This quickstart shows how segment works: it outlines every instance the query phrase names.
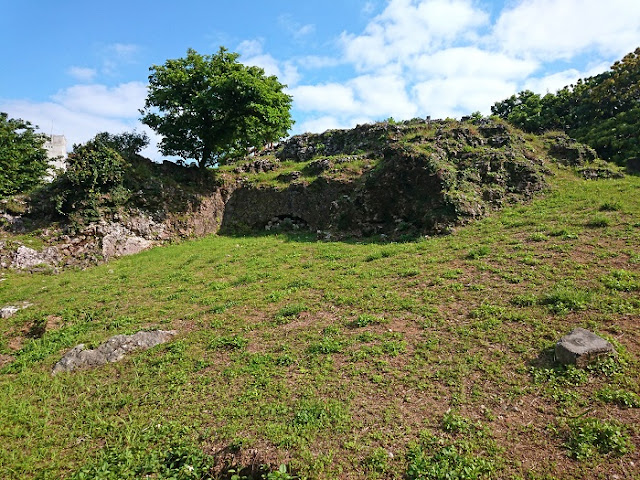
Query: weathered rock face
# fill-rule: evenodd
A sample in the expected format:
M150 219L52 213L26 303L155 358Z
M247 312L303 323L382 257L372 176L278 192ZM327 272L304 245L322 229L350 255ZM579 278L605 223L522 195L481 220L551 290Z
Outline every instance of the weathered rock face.
M591 162L597 158L597 154L594 149L584 144L582 144L564 134L556 134L558 135L548 137L550 142L549 149L549 154L559 162L565 165L575 166L582 165L587 162Z
M272 188L259 188L243 186L235 189L229 198L225 206L222 228L232 229L242 227L262 230L274 217L302 219L312 230L322 230L330 228L332 219L330 212L332 202L345 195L349 195L353 189L353 183L343 183L319 178L309 185L293 183L283 190Z
M636 157L632 158L627 159L626 164L626 168L629 173L636 174L640 173L640 158Z
M52 371L53 375L63 372L69 372L81 368L94 368L108 363L120 361L128 353L137 350L144 350L168 341L177 333L174 331L167 331L158 330L154 331L144 331L131 335L115 335L95 349L91 350L86 350L84 344L78 345L65 354L61 360L57 362Z
M555 357L558 362L565 365L575 365L579 367L584 367L599 357L613 355L615 351L611 343L591 332L582 328L576 328L557 342L555 349Z
M14 254L11 263L11 268L23 270L43 266L52 267L58 264L60 259L60 255L58 249L55 247L48 247L41 251L37 251L28 247L22 245L17 248Z
M292 137L284 142L276 154L280 160L287 160L306 161L311 159L316 155L332 156L337 155L351 155L366 152L379 156L388 142L397 140L402 131L402 126L383 122L381 123L361 125L349 130L330 130L320 134L303 134Z

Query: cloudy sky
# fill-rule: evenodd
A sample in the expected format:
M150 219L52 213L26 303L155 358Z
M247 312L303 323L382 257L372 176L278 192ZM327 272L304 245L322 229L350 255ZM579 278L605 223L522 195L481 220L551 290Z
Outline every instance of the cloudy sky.
M0 0L0 50L3 59L0 80L0 110L38 125L44 133L65 134L70 145L85 141L101 131L146 130L138 121L144 103L149 66L184 56L190 47L205 55L215 53L221 45L241 54L240 62L258 65L287 84L294 101L292 113L296 123L291 133L348 127L392 117L397 120L429 116L433 118L457 117L476 111L488 114L493 103L526 88L542 93L552 92L583 77L606 71L613 62L640 46L640 0L625 0L323 0L182 0L112 0L108 2L23 0ZM144 152L153 159L162 158L153 147Z

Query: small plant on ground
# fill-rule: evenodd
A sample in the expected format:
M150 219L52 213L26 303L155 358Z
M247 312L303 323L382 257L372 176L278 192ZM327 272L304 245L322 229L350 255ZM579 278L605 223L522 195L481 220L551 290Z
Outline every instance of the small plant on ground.
M588 227L593 228L602 228L607 227L611 224L610 219L604 216L600 215L594 215L592 218L587 221L585 225Z
M633 291L640 290L640 280L636 274L632 272L622 269L614 270L608 275L603 276L601 279L602 283L608 288L619 291Z
M596 393L596 397L606 403L611 403L616 404L622 407L631 408L640 408L640 396L633 392L619 389L614 389L610 387L604 387Z
M623 426L616 422L603 421L596 418L579 418L568 422L569 432L569 436L566 446L569 451L569 455L578 460L583 460L594 456L597 454L619 456L623 455L632 449L632 445L628 434Z
M602 211L618 211L622 209L622 205L620 202L614 201L610 201L612 202L604 202L604 203L600 205L599 210Z
M419 443L410 444L407 455L408 465L406 477L410 480L447 480L451 479L464 480L473 480L491 478L497 467L492 459L486 458L473 451L472 445L468 442L462 441L449 443L440 441L437 437L428 435Z
M297 317L301 313L308 310L308 308L305 304L299 303L294 304L290 304L283 307L276 313L275 317L276 323L281 324L288 323L293 317Z
M381 447L378 447L369 453L365 458L362 463L366 470L375 474L383 474L387 472L389 468L389 463L390 457L388 451Z
M238 335L233 336L221 336L216 338L212 340L209 346L212 349L235 350L240 349L244 349L248 344L250 340Z
M591 297L590 293L586 291L580 290L570 286L559 285L555 287L552 291L546 294L542 295L538 302L542 305L546 305L553 313L560 314L565 314L571 311L577 311L586 309L590 303Z
M480 246L476 247L469 250L466 256L467 259L473 260L485 257L491 253L491 248L485 244Z
M365 327L369 325L375 325L383 323L384 319L378 317L370 314L360 314L356 319L356 320L351 323L351 326L360 328Z

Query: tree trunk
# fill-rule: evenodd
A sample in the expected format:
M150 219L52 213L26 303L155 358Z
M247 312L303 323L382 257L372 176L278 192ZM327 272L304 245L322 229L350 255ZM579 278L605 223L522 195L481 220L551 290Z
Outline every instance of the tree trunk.
M201 159L200 160L198 164L199 168L202 169L206 168L211 156L211 149L206 146L204 146Z

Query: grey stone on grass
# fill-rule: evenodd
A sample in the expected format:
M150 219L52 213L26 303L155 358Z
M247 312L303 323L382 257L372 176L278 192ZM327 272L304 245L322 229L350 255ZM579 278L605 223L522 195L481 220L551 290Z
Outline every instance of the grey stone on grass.
M28 308L33 305L28 302L22 302L22 305L20 306L11 305L0 308L0 319L7 319L11 317L16 314L19 310Z
M94 368L108 363L120 361L127 353L136 350L144 350L168 341L178 332L174 331L167 331L158 330L154 331L142 331L132 335L117 335L112 337L95 349L87 350L84 344L77 345L64 355L62 359L55 364L52 373L54 375L60 372L68 371L72 371L79 368Z
M20 308L16 306L7 306L0 309L0 318L5 319L7 319L11 317L20 310Z
M556 343L555 350L555 358L559 363L567 365L574 365L578 367L583 367L599 357L604 356L615 355L615 349L611 343L599 336L583 328L576 328L568 334L564 336Z

